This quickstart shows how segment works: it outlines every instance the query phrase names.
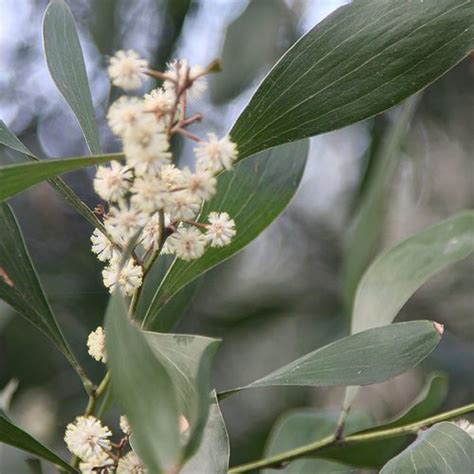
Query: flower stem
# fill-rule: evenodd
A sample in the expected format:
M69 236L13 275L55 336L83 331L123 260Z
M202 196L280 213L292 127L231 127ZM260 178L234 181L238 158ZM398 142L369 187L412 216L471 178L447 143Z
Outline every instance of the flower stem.
M95 410L97 403L107 389L110 382L110 374L108 371L98 386L92 390L89 396L88 402L85 410L83 416L87 417L93 414ZM80 459L76 456L74 454L71 458L70 463L72 467L78 467Z
M272 467L276 468L281 467L288 462L313 453L323 448L337 446L341 445L345 446L367 441L376 441L395 437L406 434L416 434L420 429L428 427L436 423L449 420L474 411L474 403L452 410L409 424L388 429L378 428L347 436L339 441L335 434L309 444L266 458L231 468L227 473L234 474L246 472L257 469Z

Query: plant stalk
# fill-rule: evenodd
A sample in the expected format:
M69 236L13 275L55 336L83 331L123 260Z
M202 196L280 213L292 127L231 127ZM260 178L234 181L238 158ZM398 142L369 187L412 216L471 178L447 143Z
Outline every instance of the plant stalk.
M272 456L231 468L227 474L234 474L247 472L252 470L271 467L276 468L284 467L286 463L299 458L310 455L323 448L341 445L345 446L371 440L376 441L390 438L406 434L415 434L421 429L426 428L436 423L450 420L474 411L474 402L473 403L430 417L424 419L417 422L389 429L377 428L363 432L350 435L340 440L338 440L335 434L309 444Z

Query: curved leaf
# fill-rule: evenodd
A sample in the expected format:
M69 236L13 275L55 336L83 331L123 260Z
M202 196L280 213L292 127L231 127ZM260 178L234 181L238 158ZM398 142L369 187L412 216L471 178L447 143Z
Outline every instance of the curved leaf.
M401 105L398 115L390 125L373 151L373 164L368 180L364 187L358 208L347 236L347 245L345 250L344 267L344 290L347 307L351 308L355 292L360 279L376 252L382 231L387 201L389 193L388 187L398 165L401 154L401 146L406 137L409 126L421 97L417 95L410 98Z
M148 344L144 334L128 322L126 305L120 292L116 291L111 298L106 312L105 325L107 360L111 375L112 391L115 399L123 409L128 418L133 431L133 443L138 455L151 472L171 471L180 463L182 452L181 441L178 427L179 413L175 389L172 379L165 367L157 358Z
M43 22L43 37L46 60L51 76L60 92L73 111L79 123L91 154L101 154L101 148L98 130L83 56L73 16L67 4L62 0L52 0L45 11Z
M75 360L62 334L44 294L39 280L29 255L19 227L11 208L5 203L0 203L0 298L6 301L14 309L53 341L71 363L76 366Z
M386 464L380 472L381 474L416 473L442 474L449 473L469 473L473 471L474 465L474 441L470 435L453 423L443 422L435 425L429 429L420 432L416 441L405 450Z
M68 472L76 473L76 470L66 462L30 435L13 424L8 418L2 410L0 410L0 442L13 446L22 450L40 457L51 462L57 466Z
M207 420L210 400L209 395L211 391L210 384L210 370L212 361L221 341L205 337L189 335L165 334L150 332L144 332L145 336L152 351L171 377L177 396L179 412L186 417L190 427L190 435L186 450L188 455L192 454L198 446Z
M300 39L279 61L265 79L237 121L230 134L238 145L241 158L270 147L333 130L372 116L389 108L428 85L460 61L473 46L472 35L473 13L471 0L418 1L404 0L356 0L337 10Z
M140 296L137 310L138 314L145 314L147 309L152 302L156 292L162 282L174 260L171 255L161 255L157 261L150 270L145 279ZM200 285L202 278L198 278L180 290L167 302L160 306L158 312L160 321L164 322L167 321L172 322L177 321L189 306ZM163 324L164 330L168 330L172 327Z
M61 178L56 177L48 180L49 183L65 200L69 204L93 226L102 230L102 225L90 209ZM22 143L8 128L4 122L0 120L0 143L22 153L30 160L39 161L39 159L29 150Z
M355 298L352 321L352 334L371 328L391 323L410 296L430 278L448 265L466 257L474 251L474 211L465 211L430 227L412 236L391 248L377 258L364 275L358 287Z
M215 392L212 393L212 404L209 410L209 416L204 431L203 437L199 448L192 458L185 464L180 472L182 474L195 474L199 473L220 474L227 474L229 465L230 449L228 436L224 420L221 413Z
M398 436L381 440L365 440L353 444L341 445L337 447L322 450L315 455L328 459L360 467L373 468L380 468L413 440L413 434L402 433ZM393 419L364 431L356 433L357 435L378 430L384 430L417 422L434 414L440 407L445 400L448 388L446 377L440 374L434 374L427 382L421 393L407 410Z
M3 121L4 120L0 120L0 144L1 144L26 155L35 158L33 154L23 144L16 136L16 135L11 132Z
M297 189L305 166L308 149L308 142L299 142L262 153L237 165L234 169L223 173L219 176L216 195L204 205L200 220L205 221L210 211L224 211L229 213L236 223L237 234L229 245L221 248L208 248L202 258L188 262L177 260L172 264L166 276L155 293L149 305L139 304L137 310L138 318L142 320L145 328L160 331L168 331L176 321L176 318L168 320L161 318L160 309L166 303L179 291L202 274L239 251L259 235L286 207Z
M431 353L441 339L441 335L431 321L415 321L414 322L400 323L368 330L361 333L340 339L300 358L262 378L248 385L223 392L218 395L227 396L244 389L271 386L293 385L308 386L361 385L373 384L386 380L402 373L418 364Z
M0 202L40 182L54 177L60 174L72 171L96 164L103 163L113 160L119 160L123 158L123 154L107 154L95 156L64 158L30 162L0 166L0 181L2 185L0 189Z

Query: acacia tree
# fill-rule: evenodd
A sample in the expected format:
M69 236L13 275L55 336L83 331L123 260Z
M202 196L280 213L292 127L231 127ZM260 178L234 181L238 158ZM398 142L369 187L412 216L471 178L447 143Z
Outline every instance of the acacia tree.
M308 154L307 138L371 117L404 100L384 151L389 157L417 105L415 94L463 59L473 46L473 6L471 0L416 1L358 0L335 11L292 46L273 67L225 137L195 135L191 125L206 118L201 114L187 115L187 104L204 91L206 76L221 69L218 60L202 68L180 58L163 71L154 70L132 50L116 52L107 70L113 84L127 91L139 88L147 75L162 83L143 97L124 95L110 106L107 117L111 129L123 145L123 153L102 154L83 57L72 14L63 0L53 0L46 10L43 28L45 54L51 76L78 120L91 156L39 160L1 123L0 142L29 158L25 163L0 166L0 297L49 337L79 375L89 400L85 408L78 407L78 417L65 428L65 441L73 457L65 461L14 424L3 411L0 415L0 440L49 461L65 472L108 473L236 473L274 467L291 472L329 472L360 467L381 468L381 472L472 472L474 455L474 427L466 421L450 422L474 410L474 403L443 413L436 413L446 389L446 381L439 375L432 376L417 400L401 416L378 425L366 414L349 412L358 387L387 380L419 364L439 344L444 328L432 320L391 324L402 306L423 283L446 266L467 257L473 250L474 213L465 210L407 239L376 258L361 278L354 272L351 334L300 358L247 385L217 393L210 384L210 371L220 340L171 332L193 292L196 281L207 271L244 248L284 210L298 187ZM103 381L92 383L64 338L42 290L13 213L5 200L45 179L93 226L92 250L104 264L103 279L112 294L102 325L91 333L87 342L90 355L105 365ZM302 410L285 415L272 430L264 459L229 468L229 444L219 402L241 390L279 385L348 387L339 414ZM93 186L101 203L93 210L87 207L58 175L92 165L97 165ZM170 141L174 134L195 142L195 163L191 169L175 166ZM113 433L101 420L112 402L121 408L120 433ZM374 189L368 204L376 203L378 190ZM358 225L361 233L365 231L363 214ZM42 469L35 461L29 468Z

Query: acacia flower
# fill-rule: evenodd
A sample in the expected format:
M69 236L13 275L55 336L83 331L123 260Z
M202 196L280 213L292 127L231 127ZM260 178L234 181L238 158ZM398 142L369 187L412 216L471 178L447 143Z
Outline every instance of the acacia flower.
M194 174L187 168L183 169L179 180L177 186L180 187L186 188L193 197L202 200L208 200L215 194L216 190L217 180L211 172L204 170L197 170Z
M150 114L144 114L130 130L126 132L123 138L124 151L128 165L133 167L136 175L141 175L151 172L158 172L162 165L169 163L171 156L169 150L169 142L163 124Z
M131 427L126 416L125 415L121 415L119 421L119 425L122 432L127 435L131 435L132 432Z
M94 180L94 189L101 198L107 201L118 201L127 192L130 187L130 181L132 177L132 173L128 168L121 165L118 162L112 161L109 166L98 166Z
M207 136L208 140L200 142L194 149L197 159L197 170L208 170L216 173L224 169L231 169L233 163L236 159L238 154L236 144L232 142L228 136L226 136L220 139L213 133L208 133Z
M207 229L207 237L212 247L222 247L229 244L236 233L234 220L230 218L229 214L225 212L219 213L215 212L211 212L208 217L209 225Z
M144 106L143 101L135 97L122 96L114 102L110 107L107 114L108 123L111 129L116 135L121 136L131 129L134 125L144 113Z
M81 474L96 474L99 472L110 472L107 470L101 470L98 468L105 468L105 466L110 466L111 470L113 468L114 462L112 458L105 452L103 452L102 455L97 456L79 464L79 467Z
M145 111L150 112L154 112L158 114L162 114L170 112L175 100L175 94L170 90L165 90L161 88L158 88L153 90L149 93L144 96L144 107Z
M165 210L170 214L171 220L189 220L194 218L198 214L200 207L201 202L195 198L192 194L187 191L180 191L176 192L170 193L169 201Z
M146 216L142 212L140 209L128 205L124 202L120 202L118 206L111 206L105 222L108 229L115 242L126 242L135 235L135 234L145 223Z
M161 180L165 183L168 188L170 189L178 185L181 177L182 171L173 164L167 164L163 165L160 171Z
M168 239L169 247L173 250L177 257L187 261L199 258L203 255L206 244L206 237L197 229L193 227L188 228L180 228Z
M120 459L118 463L116 474L143 474L147 472L144 467L141 463L137 455L132 451L131 451Z
M119 50L109 61L108 73L114 85L127 90L139 88L142 84L143 76L148 66L147 61L143 59L133 50L126 50L128 51Z
M165 184L157 176L149 176L145 177L137 177L134 181L133 185L131 189L132 193L131 202L134 207L138 208L147 213L153 213L165 207L169 199L169 193Z
M92 248L92 252L96 254L98 259L103 262L109 260L115 256L118 256L119 254L118 250L114 246L113 244L99 229L95 229L91 236Z
M98 361L106 362L105 341L105 334L103 329L100 325L97 329L89 334L87 342L88 350L89 355Z
M161 236L160 231L160 220L159 213L154 213L147 223L144 228L141 237L141 244L146 251L152 248L155 250L157 249L160 241ZM168 226L170 224L170 220L169 215L165 214L164 217L164 226Z
M64 438L69 451L84 461L92 460L103 457L103 452L110 450L110 440L108 439L112 434L108 427L102 425L101 421L93 416L78 416L73 423L68 423Z
M142 285L143 271L141 266L137 264L130 258L119 272L119 261L111 261L109 265L105 267L102 273L104 285L109 288L110 293L112 293L118 284L128 296L132 295L134 291Z
M173 80L163 82L165 90L169 90L176 91L176 83L179 77L179 86L180 88L184 86L186 80L186 76L188 76L188 80L191 84L187 91L189 95L190 99L196 100L202 97L202 96L207 89L207 80L203 74L205 70L202 66L198 65L189 66L188 60L184 59L176 60L169 64L168 69L165 74Z

